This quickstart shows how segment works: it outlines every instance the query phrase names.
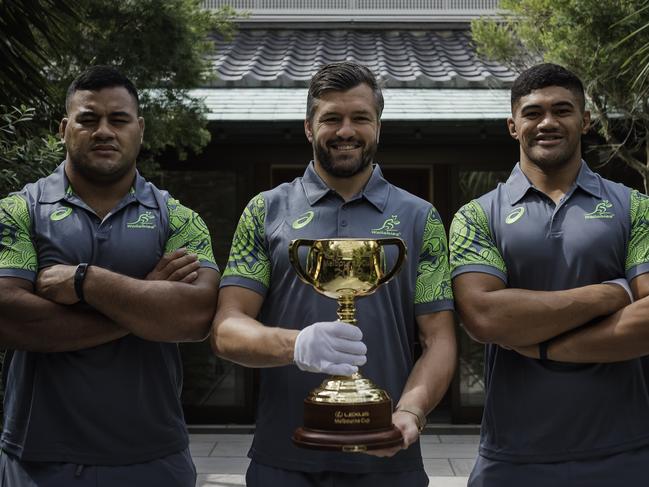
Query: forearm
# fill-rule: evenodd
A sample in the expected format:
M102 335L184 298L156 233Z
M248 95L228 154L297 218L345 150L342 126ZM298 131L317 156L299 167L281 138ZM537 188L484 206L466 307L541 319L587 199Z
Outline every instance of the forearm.
M422 411L425 416L436 406L446 393L453 376L457 357L456 342L452 318L449 311L448 325L421 339L422 353L415 364L407 381L398 404L405 408L413 407Z
M85 299L88 304L139 337L153 341L169 342L201 340L207 336L216 305L217 297L216 285L217 281L217 272L207 269L201 271L214 274L209 279L209 285L193 283L157 280L138 280L95 266L90 266L83 286Z
M495 343L509 347L525 346L538 343L557 336L591 321L596 318L611 314L628 304L626 293L618 286L606 284L599 284L561 291L534 291L519 289L501 289L482 293L481 299L476 302L468 314L460 299L458 307L466 328L470 335L480 342Z
M645 298L634 303L590 326L584 327L553 340L548 347L548 358L557 361L579 363L597 363L614 362L638 358L649 354L649 298Z
M59 352L74 351L92 347L112 341L127 335L128 331L118 326L113 322L95 311L78 306L70 306L60 305L35 295L31 291L20 288L7 289L3 285L0 289L0 343L2 347L18 350L38 352Z
M275 327L266 326L240 311L224 309L220 309L215 318L210 340L214 353L223 358L248 367L271 367L292 364L295 344L298 331Z

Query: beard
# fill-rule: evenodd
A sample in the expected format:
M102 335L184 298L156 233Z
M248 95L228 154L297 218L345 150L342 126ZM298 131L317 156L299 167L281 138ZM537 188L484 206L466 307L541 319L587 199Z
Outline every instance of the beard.
M334 177L345 178L351 177L361 172L372 164L377 150L377 143L373 142L368 145L363 145L360 156L342 156L335 157L331 154L330 149L319 144L314 140L312 144L316 159L327 173ZM341 142L338 139L331 143Z
M93 162L89 159L73 152L68 151L67 158L74 171L90 182L97 185L110 185L120 180L131 171L136 162L128 164L121 161L111 164Z

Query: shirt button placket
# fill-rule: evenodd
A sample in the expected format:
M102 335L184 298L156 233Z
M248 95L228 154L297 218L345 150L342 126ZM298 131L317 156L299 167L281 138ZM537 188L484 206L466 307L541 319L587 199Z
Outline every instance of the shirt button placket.
M338 221L339 219L338 232L339 236L344 237L348 237L348 222L347 209L345 205L342 205L339 211L339 216Z

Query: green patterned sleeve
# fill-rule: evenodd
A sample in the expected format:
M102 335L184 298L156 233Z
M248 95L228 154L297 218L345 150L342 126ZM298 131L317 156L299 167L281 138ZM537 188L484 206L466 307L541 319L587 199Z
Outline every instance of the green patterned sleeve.
M646 195L634 190L630 196L630 218L631 224L629 242L627 249L625 268L627 281L629 281L641 274L649 272L649 199Z
M170 233L165 245L165 253L171 252L185 246L188 252L197 254L202 267L208 267L218 270L214 257L209 231L206 225L202 219L197 213L181 204L173 198L169 198L167 205L169 217L169 227Z
M221 282L221 286L235 285L249 288L263 295L265 294L270 284L271 272L271 264L265 240L265 223L266 209L263 194L258 194L248 204L241 216L234 236L228 261Z
M477 201L473 200L461 208L454 217L450 230L450 259L451 277L467 272L481 272L494 275L507 283L507 270L505 262L494 240L490 230L486 213Z
M0 201L0 277L20 277L31 281L35 280L37 269L37 253L31 238L31 220L27 203L20 195L12 195Z
M451 289L446 232L439 216L435 209L431 208L428 212L424 232L417 270L415 297L415 313L420 314L453 309L453 294Z

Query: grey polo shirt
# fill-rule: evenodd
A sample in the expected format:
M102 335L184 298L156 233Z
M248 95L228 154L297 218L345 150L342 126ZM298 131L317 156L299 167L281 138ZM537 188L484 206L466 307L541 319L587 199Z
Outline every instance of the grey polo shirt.
M417 315L453 309L445 232L436 210L428 203L388 183L377 166L361 194L346 202L320 179L311 163L302 177L254 197L244 211L238 226L221 286L241 286L259 293L265 297L259 320L268 326L300 329L319 321L336 320L337 301L323 296L299 280L289 261L288 246L292 239L340 238L347 237L368 238L399 237L407 244L408 258L398 275L372 295L356 299L358 326L362 329L368 352L363 374L389 393L396 405L413 365L413 344L417 335L415 319ZM325 375L303 372L292 366L260 369L261 382L255 436L250 454L257 462L285 469L314 472L327 470L347 472L406 471L422 468L419 443L389 459L379 459L368 456L314 451L294 447L290 439L294 430L302 425L304 397L325 379ZM387 247L387 262L394 261L396 250Z
M119 465L143 462L179 451L187 447L188 441L180 400L182 369L177 344L152 342L130 335L121 339L88 349L62 353L15 352L10 367L5 397L5 414L1 445L3 449L27 461L67 462L80 464ZM66 178L62 164L53 174L0 201L0 277L18 277L34 282L38 269L55 264L75 264L86 262L135 278L143 278L152 270L164 253L184 246L198 254L202 266L216 269L208 231L199 216L138 175L131 190L102 221L75 193Z
M631 279L649 270L649 199L637 192L594 174L583 161L576 182L558 205L532 185L517 164L506 183L461 208L454 218L450 234L450 258L453 277L466 272L484 272L500 278L509 288L552 291L575 288L621 277ZM649 444L649 397L640 359L608 364L579 365L554 362L545 364L490 343L486 348L485 369L486 394L480 453L490 459L517 462L556 462L607 455Z

